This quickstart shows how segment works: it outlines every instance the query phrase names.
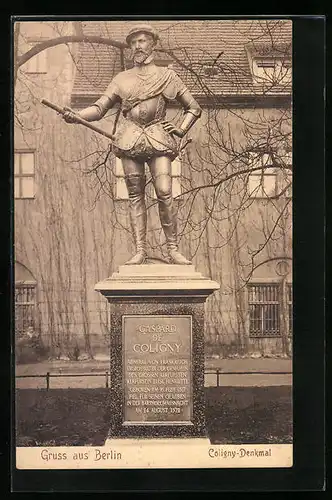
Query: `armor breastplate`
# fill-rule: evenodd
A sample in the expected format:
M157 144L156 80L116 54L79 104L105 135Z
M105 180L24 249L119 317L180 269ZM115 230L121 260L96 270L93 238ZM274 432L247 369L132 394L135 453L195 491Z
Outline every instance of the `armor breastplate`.
M134 106L129 110L124 112L124 116L128 119L142 126L148 125L152 122L156 122L160 121L164 119L166 114L166 101L162 94L158 95L158 96L145 100Z

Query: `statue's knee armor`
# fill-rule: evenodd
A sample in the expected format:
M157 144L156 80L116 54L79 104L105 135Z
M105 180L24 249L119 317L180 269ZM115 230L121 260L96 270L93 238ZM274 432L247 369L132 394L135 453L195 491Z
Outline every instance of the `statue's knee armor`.
M166 203L166 204L170 202L172 198L172 183L166 182L156 182L155 184L155 188L156 194L158 201L162 203Z
M134 174L130 174L125 177L129 198L130 198L145 194L144 193L146 182L146 176L144 175Z

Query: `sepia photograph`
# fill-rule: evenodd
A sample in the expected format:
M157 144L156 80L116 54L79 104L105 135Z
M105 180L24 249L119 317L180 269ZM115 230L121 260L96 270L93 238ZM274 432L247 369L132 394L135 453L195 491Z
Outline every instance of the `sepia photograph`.
M292 174L293 170L292 53L292 21L288 19L231 19L61 20L53 19L17 20L13 23L14 218L15 354L15 435L17 469L80 469L289 468L293 466L293 404L292 397L293 347L293 243Z

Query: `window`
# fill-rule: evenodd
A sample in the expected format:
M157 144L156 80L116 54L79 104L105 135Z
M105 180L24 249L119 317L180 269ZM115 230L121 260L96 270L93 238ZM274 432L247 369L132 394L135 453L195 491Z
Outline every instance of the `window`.
M214 77L219 75L220 71L218 66L214 64L207 64L203 65L203 72L204 76L209 77Z
M253 76L256 83L263 84L286 85L291 84L292 79L292 75L291 60L278 57L255 57L253 60Z
M249 337L254 338L263 338L280 337L285 333L291 336L293 329L292 310L293 306L292 297L292 284L286 283L284 288L282 282L277 283L249 284L248 289L249 325ZM286 332L281 331L284 328Z
M23 67L25 73L34 74L47 74L47 50L44 50L39 53L28 60ZM43 40L39 39L40 40L29 42L29 50L36 45L37 45Z
M292 296L293 292L292 289L292 284L287 284L287 293L288 313L288 318L289 332L290 336L293 332L293 300Z
M34 178L35 162L35 157L34 152L29 151L21 152L14 152L14 194L15 198L23 198L28 199L34 198L35 194Z
M292 80L292 68L291 47L290 43L285 43L281 41L265 42L257 40L245 44L245 49L247 54L249 66L252 74L253 82L263 87L266 85L268 88L272 86L286 87L290 87Z
M250 174L248 184L249 194L251 198L269 198L279 196L279 195L285 198L292 198L292 172L285 169L272 169L269 171L259 171L256 173Z
M262 284L264 285L248 284L249 302L249 337L277 337L281 336L280 327L280 309L279 284Z
M282 169L279 174L277 178L278 183L277 190L278 193L282 193L283 196L287 198L292 198L292 173L293 172L288 169Z
M249 152L249 164L254 169L259 168L249 175L248 182L248 190L250 198L266 198L275 197L279 195L288 198L292 198L292 172L289 168L279 167L271 168L274 162L272 154L257 152ZM284 159L285 165L289 165L289 155Z
M36 313L36 286L33 284L16 284L15 289L15 331L17 335L29 334L33 334L35 331L36 323L35 319Z
M276 176L275 169L270 168L264 169L273 163L272 155L268 153L263 153L260 151L254 152L249 152L249 164L254 169L258 168L260 170L256 170L251 174L249 175L248 184L249 195L253 198L265 198L273 196L276 194Z
M127 187L125 181L124 172L122 162L122 160L116 157L115 160L115 198L118 200L124 200L128 199L128 192Z
M128 192L127 187L125 181L124 171L123 169L122 160L116 157L115 164L115 198L118 200L128 200ZM172 191L173 197L178 197L181 193L181 185L180 181L181 171L181 162L177 157L172 163ZM151 197L156 200L156 195L154 187L151 184Z
M274 173L258 172L259 173L254 173L249 176L249 187L250 197L257 198L267 198L273 196L275 196L276 192L276 176Z

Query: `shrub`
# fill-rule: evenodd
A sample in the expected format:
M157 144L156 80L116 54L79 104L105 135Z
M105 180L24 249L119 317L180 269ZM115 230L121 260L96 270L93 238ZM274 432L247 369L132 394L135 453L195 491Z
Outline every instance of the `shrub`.
M16 363L23 364L37 362L47 358L48 354L48 350L43 344L41 338L37 335L33 335L23 334L17 339L16 344L15 352L16 356Z
M68 355L69 359L73 361L78 361L80 356L80 349L77 343L69 350Z

